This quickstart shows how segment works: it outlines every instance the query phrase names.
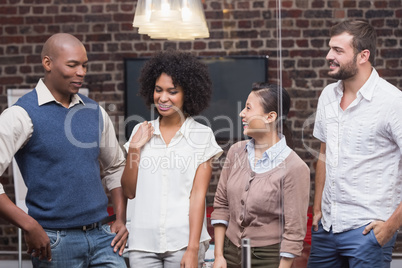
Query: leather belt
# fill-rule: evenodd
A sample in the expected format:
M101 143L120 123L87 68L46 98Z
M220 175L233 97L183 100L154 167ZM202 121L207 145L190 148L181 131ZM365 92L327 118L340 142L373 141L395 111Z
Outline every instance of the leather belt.
M79 229L84 231L88 231L97 228L102 225L116 220L116 215L114 214L112 215L111 215L98 222L93 223L88 225L80 226L72 229Z

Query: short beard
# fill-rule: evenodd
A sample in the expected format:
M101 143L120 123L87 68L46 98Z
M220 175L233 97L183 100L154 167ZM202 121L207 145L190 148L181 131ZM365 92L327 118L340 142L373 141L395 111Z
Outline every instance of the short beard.
M344 67L340 66L339 71L336 73L330 73L329 71L328 76L330 77L337 80L346 80L356 75L358 71L356 63L357 55L357 53L356 53L353 58L353 60L347 63Z

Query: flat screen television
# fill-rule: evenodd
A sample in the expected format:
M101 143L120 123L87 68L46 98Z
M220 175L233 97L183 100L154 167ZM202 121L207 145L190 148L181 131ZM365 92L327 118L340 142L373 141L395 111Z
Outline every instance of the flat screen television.
M201 115L194 117L197 121L211 127L217 140L239 140L243 139L242 123L239 114L244 107L246 100L254 82L268 82L268 56L229 56L227 57L200 57L199 59L207 65L210 75L212 83L212 98L209 106ZM138 123L147 120L152 120L156 118L157 114L146 107L143 100L138 94L140 86L138 80L141 70L144 64L149 58L125 58L125 106L126 128L126 138L128 139L134 126Z

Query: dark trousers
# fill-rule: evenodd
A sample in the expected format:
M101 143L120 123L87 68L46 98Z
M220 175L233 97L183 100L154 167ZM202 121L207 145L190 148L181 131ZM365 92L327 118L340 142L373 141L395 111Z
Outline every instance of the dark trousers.
M280 247L280 243L272 245L261 247L251 247L251 268L278 268L280 260L280 253L279 249ZM241 268L241 248L236 246L225 236L224 247L224 257L227 263L227 268Z

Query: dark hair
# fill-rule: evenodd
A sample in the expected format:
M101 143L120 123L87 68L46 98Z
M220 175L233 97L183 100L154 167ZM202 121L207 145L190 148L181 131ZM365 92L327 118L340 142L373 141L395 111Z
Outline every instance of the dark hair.
M278 116L276 122L278 128L279 123L283 122L283 134L286 138L287 144L290 148L293 148L293 143L292 134L286 124L286 120L290 109L291 100L290 96L287 91L283 88L275 84L265 83L254 83L252 86L252 91L260 98L263 109L266 114L273 111L277 113Z
M207 66L200 61L193 54L177 50L170 49L158 52L149 60L145 64L142 70L139 78L140 86L140 94L145 100L146 105L149 107L154 103L153 95L156 81L162 73L165 73L171 77L174 85L182 87L184 92L184 99L183 110L185 114L191 116L200 114L205 109L208 107L212 91L211 87L212 85L208 71Z
M341 22L331 27L330 32L330 37L342 34L342 33L346 32L353 36L352 45L354 49L356 54L366 49L370 51L369 62L374 66L375 62L376 44L376 33L373 27L366 20L358 19L350 19Z

